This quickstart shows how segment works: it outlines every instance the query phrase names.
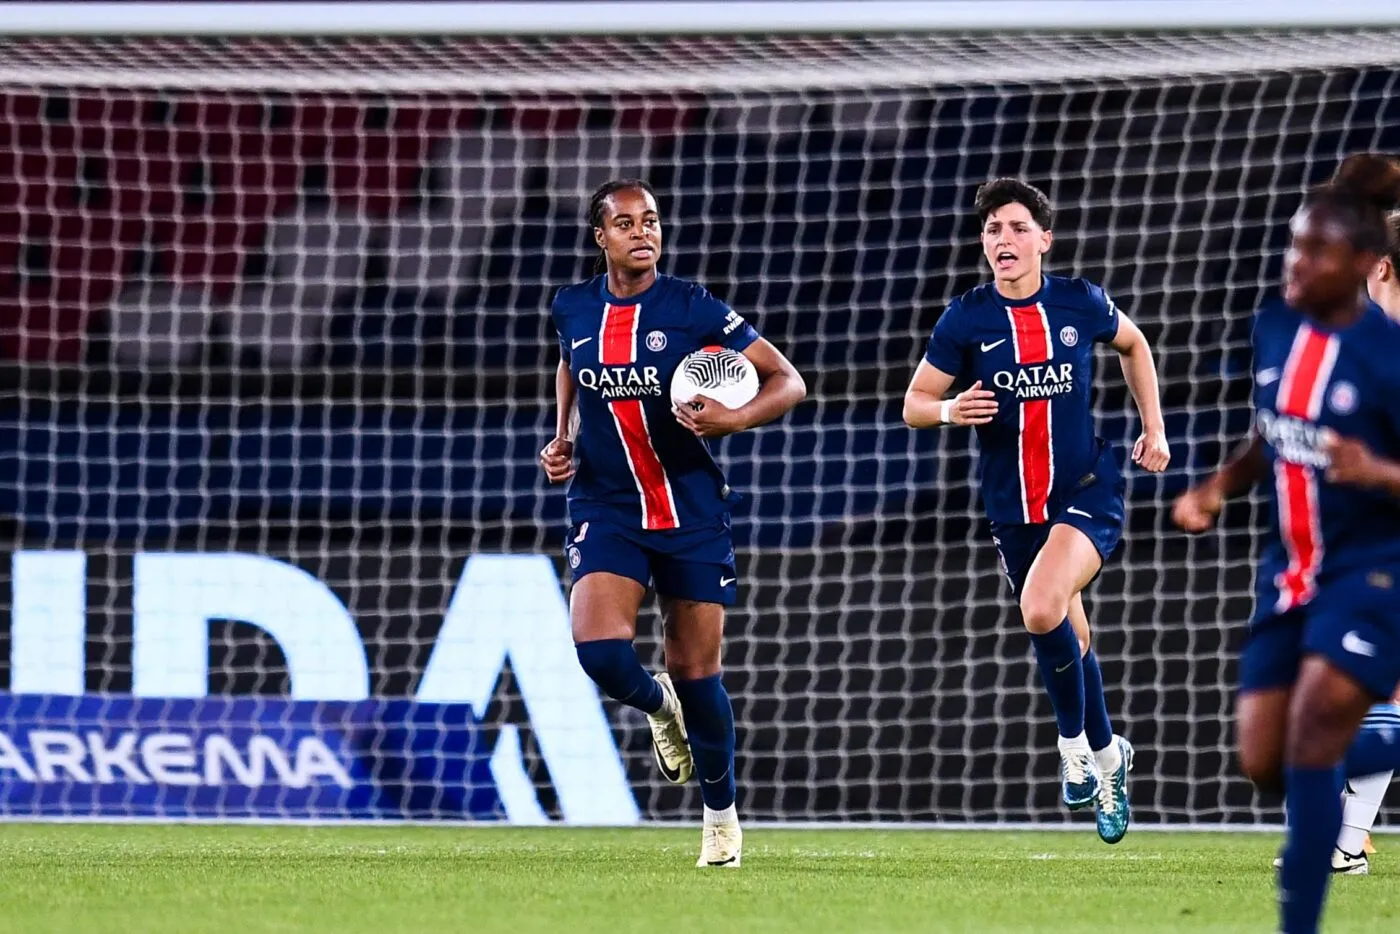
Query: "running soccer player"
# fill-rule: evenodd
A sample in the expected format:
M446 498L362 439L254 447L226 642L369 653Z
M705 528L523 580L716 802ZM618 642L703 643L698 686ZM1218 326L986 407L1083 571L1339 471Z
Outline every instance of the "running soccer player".
M1369 836L1394 774L1392 769L1372 775L1358 775L1347 780L1344 793L1342 828L1332 854L1332 870L1334 874L1369 875L1369 855L1375 851ZM1400 212L1392 212L1387 218L1391 239L1391 251L1377 263L1368 276L1366 286L1369 297L1393 320L1400 322L1400 282L1396 279L1400 266ZM1400 731L1400 692L1389 703L1379 704L1371 709L1362 723L1352 750L1357 751L1376 741L1394 743ZM1282 857L1275 859L1275 868L1281 868Z
M1400 328L1362 291L1369 274L1393 248L1384 212L1400 201L1400 165L1380 156L1365 155L1349 158L1333 181L1310 191L1291 223L1292 240L1285 257L1283 300L1263 306L1253 329L1256 422L1248 440L1212 478L1184 493L1174 505L1173 518L1187 532L1205 531L1215 522L1225 500L1272 476L1272 530L1257 574L1257 606L1241 657L1237 723L1241 764L1246 776L1261 790L1286 791L1287 836L1279 875L1281 930L1285 934L1317 932L1332 868L1330 854L1342 828L1342 794L1345 778L1394 770L1400 748L1379 730L1357 731L1374 705L1393 696L1400 681L1400 398Z
M904 399L904 419L913 428L953 424L977 427L981 491L1003 567L1019 605L1058 724L1063 802L1073 810L1095 805L1099 836L1110 844L1123 839L1131 819L1126 776L1132 765L1132 745L1113 731L1081 596L1119 542L1124 514L1124 484L1116 454L1094 431L1090 399L1095 343L1107 343L1119 353L1124 375L1141 415L1143 430L1132 451L1132 461L1152 472L1164 470L1169 460L1151 349L1142 333L1098 286L1082 279L1045 276L1041 267L1052 242L1052 207L1043 192L1017 179L1000 178L983 185L975 196L982 246L994 279L954 300L939 319ZM974 382L953 398L944 397L960 376Z
M604 274L560 290L551 308L562 357L556 372L557 432L539 456L550 482L569 481L570 528L565 551L574 575L570 598L571 625L580 665L605 694L648 715L655 760L665 779L680 785L697 771L704 805L700 866L740 866L742 837L736 809L735 734L732 708L721 678L721 644L725 607L734 604L738 577L730 527L730 491L706 441L754 427L783 416L805 396L805 383L789 361L736 313L699 285L657 273L663 231L655 194L643 180L608 181L591 196L588 217ZM668 388L677 365L690 353L715 344L743 353L756 369L761 387L755 399L735 410L701 395L687 408L673 409ZM655 583L663 619L666 672L654 677L643 668L633 646L637 617L648 585Z

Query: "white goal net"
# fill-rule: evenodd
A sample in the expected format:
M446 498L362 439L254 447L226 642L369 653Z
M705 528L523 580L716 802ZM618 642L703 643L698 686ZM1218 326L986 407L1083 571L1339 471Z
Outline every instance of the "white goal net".
M1279 816L1240 779L1230 749L1235 656L1250 609L1257 501L1228 512L1220 532L1190 541L1169 528L1166 504L1247 428L1250 314L1276 281L1289 213L1346 152L1400 148L1400 31L549 39L0 39L0 508L11 549L0 578L0 815L399 817L623 822L696 816L699 796L653 775L643 718L599 700L574 663L563 603L564 492L547 487L534 456L553 432L551 291L592 273L582 205L589 189L613 175L644 176L661 192L668 272L700 281L755 323L807 376L812 398L785 420L720 445L736 489L742 601L729 616L724 664L738 719L740 808L754 819L1059 823L1053 720L981 517L967 431L911 433L899 419L902 389L944 304L985 277L970 206L976 186L994 175L1020 175L1048 190L1058 210L1051 270L1099 280L1148 335L1158 354L1174 466L1163 479L1130 470L1126 543L1090 592L1114 725L1136 743L1135 816L1143 823L1263 823ZM1139 430L1116 367L1099 362L1099 430L1124 453ZM639 625L642 656L660 664L659 622L649 614Z

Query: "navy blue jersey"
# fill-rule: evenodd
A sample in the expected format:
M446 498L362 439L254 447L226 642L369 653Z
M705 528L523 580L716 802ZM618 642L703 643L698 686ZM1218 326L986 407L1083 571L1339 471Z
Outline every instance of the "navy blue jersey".
M1266 616L1310 603L1319 588L1349 572L1373 568L1388 574L1400 564L1400 504L1384 493L1328 482L1325 477L1328 459L1323 441L1326 430L1360 440L1379 456L1400 461L1400 327L1371 303L1359 320L1340 330L1327 330L1280 301L1259 311L1254 330L1256 428L1271 469L1271 535L1267 541L1260 570L1257 616Z
M1056 508L1093 469L1103 446L1094 431L1091 408L1094 343L1111 341L1117 333L1119 311L1100 287L1080 278L1045 277L1041 290L1025 300L1005 299L991 282L967 292L949 305L935 326L925 357L936 369L971 382L977 380L996 394L998 413L989 424L977 427L981 492L989 520L1003 524L1050 522Z
M739 315L697 284L663 275L642 294L623 300L608 293L605 275L559 290L551 308L563 358L569 367L577 391L579 424L575 447L579 466L569 489L570 516L574 524L600 518L647 530L667 530L711 520L727 512L728 487L706 443L678 423L672 414L669 388L674 372L685 355L715 344L741 352L759 338L755 330Z

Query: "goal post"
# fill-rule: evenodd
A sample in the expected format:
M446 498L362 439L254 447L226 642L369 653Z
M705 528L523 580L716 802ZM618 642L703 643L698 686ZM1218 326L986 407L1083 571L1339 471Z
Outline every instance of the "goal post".
M1287 220L1305 190L1351 151L1400 149L1400 9L1362 1L1322 13L1316 4L1096 3L926 3L801 4L727 3L689 20L698 4L356 4L329 17L322 4L115 4L0 4L0 510L10 546L0 565L0 816L494 820L595 823L695 818L700 798L653 775L644 720L598 697L572 656L563 583L563 491L548 488L534 458L553 432L551 292L593 269L582 199L604 178L640 174L658 187L666 233L664 270L705 283L791 357L814 392L789 418L718 445L734 487L742 597L728 617L724 664L738 719L740 810L757 821L1063 825L1070 820L1056 802L1054 724L980 513L967 432L909 432L899 398L942 307L986 276L970 215L975 187L993 175L1018 174L1046 188L1058 208L1050 270L1098 280L1154 342L1174 463L1162 478L1130 470L1126 542L1088 593L1115 725L1136 743L1135 820L1154 826L1260 826L1280 819L1241 779L1230 752L1235 657L1250 609L1261 500L1240 502L1217 532L1188 541L1166 521L1171 497L1216 461L1248 425L1250 315L1276 281ZM1139 430L1116 364L1101 355L1096 383L1099 431L1124 455ZM638 626L642 657L660 663L659 623L649 608Z

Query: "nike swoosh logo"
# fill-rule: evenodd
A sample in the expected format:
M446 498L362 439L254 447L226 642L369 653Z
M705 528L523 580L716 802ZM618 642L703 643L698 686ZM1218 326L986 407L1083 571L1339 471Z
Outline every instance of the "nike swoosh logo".
M1062 673L1067 670L1073 665L1073 661L1067 663L1063 666L1055 669L1055 673Z
M1260 386L1266 386L1271 384L1279 379L1281 374L1280 369L1276 367L1271 367L1259 371L1256 375L1256 383Z
M1004 338L991 343L982 342L980 346L981 352L987 352L997 347L1006 342L1007 339Z
M737 578L723 578L723 576L720 580L720 586L725 587L735 582Z
M1341 641L1342 648L1349 653L1367 657L1374 657L1376 649L1374 645L1363 639L1354 630L1346 632Z
M1074 507L1068 507L1066 510L1067 513L1089 518L1093 518L1091 514Z
M571 341L571 349L575 350L594 339L591 336Z

